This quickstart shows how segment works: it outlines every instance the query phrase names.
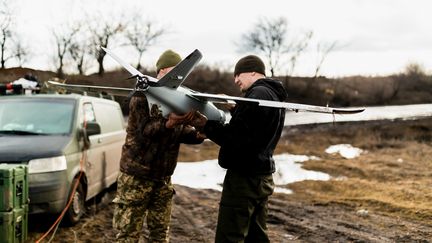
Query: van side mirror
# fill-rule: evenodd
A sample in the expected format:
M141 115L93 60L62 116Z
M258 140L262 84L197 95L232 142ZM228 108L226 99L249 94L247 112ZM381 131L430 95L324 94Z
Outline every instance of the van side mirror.
M99 134L101 133L101 129L99 124L96 122L87 122L86 127L86 135L89 136Z
M99 134L101 133L101 129L99 124L95 122L87 122L85 129L83 128L80 129L80 139L84 140L83 141L83 148L85 149L87 149L91 146L89 136Z

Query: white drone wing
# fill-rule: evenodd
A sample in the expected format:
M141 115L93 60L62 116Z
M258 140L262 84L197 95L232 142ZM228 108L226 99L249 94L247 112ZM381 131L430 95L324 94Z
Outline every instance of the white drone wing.
M300 104L295 103L281 102L265 100L246 98L239 97L233 96L221 95L202 93L194 93L189 95L201 100L209 101L217 103L227 103L234 102L239 103L243 102L254 103L260 106L279 108L283 108L289 110L296 111L296 112L300 111L317 112L321 113L340 114L353 114L361 112L365 110L364 108L337 108L320 106Z

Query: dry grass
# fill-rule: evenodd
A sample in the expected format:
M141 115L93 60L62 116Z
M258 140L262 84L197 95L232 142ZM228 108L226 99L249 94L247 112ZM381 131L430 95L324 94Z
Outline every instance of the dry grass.
M422 120L420 121L375 122L364 123L310 126L287 128L277 147L275 154L286 153L311 155L318 156L322 160L311 160L304 163L303 167L306 169L320 171L330 174L334 179L327 181L302 181L291 184L287 187L297 192L292 196L300 200L313 201L317 203L341 203L360 209L366 209L379 214L388 215L409 220L417 220L427 224L431 224L432 216L432 158L432 145L431 141L432 133L432 120ZM182 145L178 161L198 161L217 158L218 146L209 140L200 145ZM328 154L323 151L332 144L351 144L364 150L362 155L354 159L346 159L338 155Z
M192 145L182 144L180 148L179 156L178 157L178 161L185 162L193 162L213 159L217 159L219 150L219 146L209 140L205 140L202 144L196 145Z
M417 220L427 224L431 224L432 216L432 196L431 192L432 184L432 148L430 138L432 127L430 120L407 122L383 124L378 123L374 124L346 125L339 126L339 130L327 134L316 127L306 132L308 137L296 132L286 137L292 137L290 142L281 142L279 150L301 154L314 154L322 159L305 162L303 168L313 170L322 171L332 175L334 179L327 181L304 181L291 184L289 187L296 192L295 196L304 200L311 200L322 203L341 203L350 205L357 208L367 209L376 213L400 217L410 220ZM361 156L354 159L346 159L338 155L330 155L323 151L332 144L349 143L361 148L365 151Z

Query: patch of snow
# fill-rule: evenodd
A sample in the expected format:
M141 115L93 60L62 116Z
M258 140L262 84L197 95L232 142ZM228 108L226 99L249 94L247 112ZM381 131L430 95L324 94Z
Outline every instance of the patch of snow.
M276 186L274 189L274 193L280 193L289 194L293 193L292 190L285 188Z
M221 168L218 164L217 159L213 160L209 160L198 162L179 162L172 178L172 183L199 189L214 189L222 192L222 185L226 171L226 169ZM304 180L326 180L330 179L330 175L320 172L301 169L301 163L310 159L318 159L320 158L301 155L281 154L274 156L276 168L276 171L273 175L274 181L276 186L285 185L294 182ZM292 191L288 189L280 187L276 187L274 192L288 193L292 193Z
M174 173L172 177L172 181L173 183L190 187L200 189L214 189L219 191L223 191L221 186L223 182L226 170L220 167L216 159L214 160L207 160L199 162L178 162L177 166Z
M339 144L337 145L333 145L329 147L325 150L325 152L331 154L338 153L343 157L347 159L352 159L358 157L363 151L362 149L356 148L349 144Z
M305 180L327 180L331 177L327 174L320 172L308 170L301 168L302 165L297 162L301 162L301 163L310 159L310 157L303 155L293 155L285 153L278 155L274 156L276 166L276 170L273 176L274 181L276 185L285 185L293 182Z

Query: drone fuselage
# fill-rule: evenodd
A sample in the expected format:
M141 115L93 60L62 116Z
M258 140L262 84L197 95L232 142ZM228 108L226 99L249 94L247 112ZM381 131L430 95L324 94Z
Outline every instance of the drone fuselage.
M146 96L149 102L150 108L153 104L157 104L165 117L171 112L182 114L186 113L192 110L197 110L206 116L210 120L214 120L223 123L225 122L225 113L219 109L211 102L200 100L190 95L195 92L183 86L179 86L177 89L173 89L166 87L150 87L145 93Z

